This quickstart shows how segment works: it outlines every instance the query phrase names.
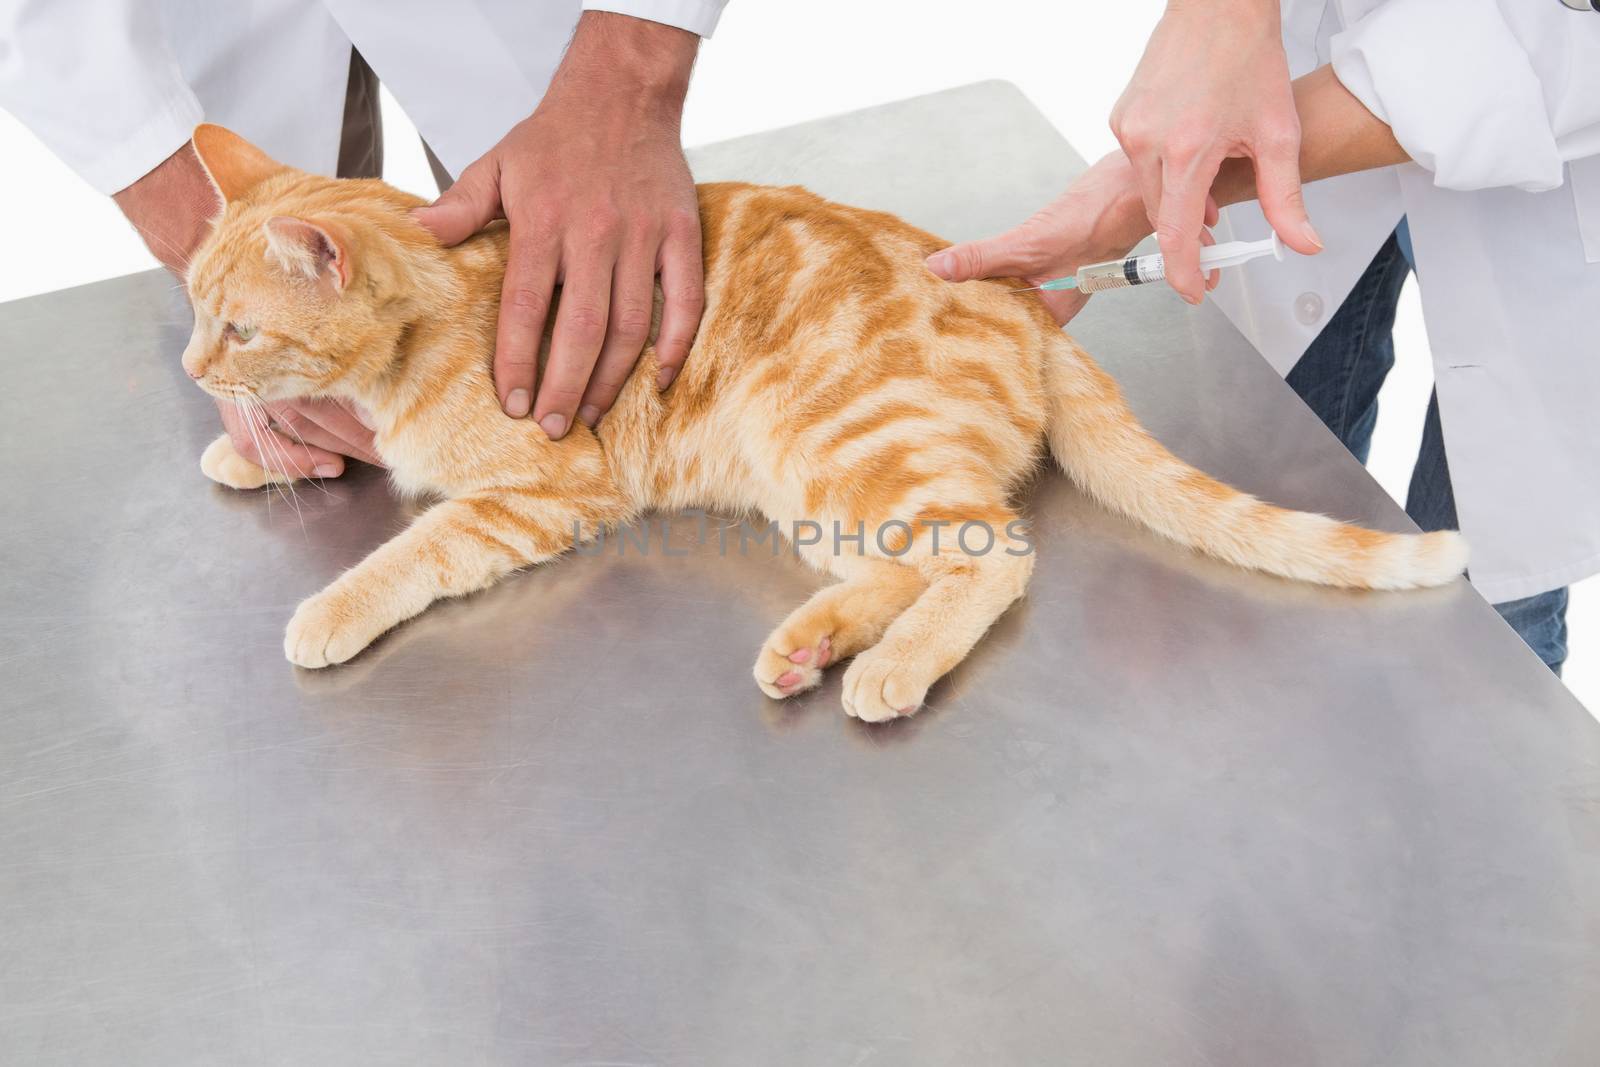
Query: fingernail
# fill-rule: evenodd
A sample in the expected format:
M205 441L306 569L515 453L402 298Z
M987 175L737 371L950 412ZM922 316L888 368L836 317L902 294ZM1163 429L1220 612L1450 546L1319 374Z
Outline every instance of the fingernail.
M954 257L945 251L929 257L927 265L931 271L942 276L952 273L955 266Z
M1305 238L1320 251L1324 246L1322 240L1314 227L1308 219L1303 222L1302 227L1302 231Z
M1192 306L1199 306L1202 302L1202 298L1198 296L1192 296L1184 293L1183 299Z
M677 374L677 369L673 367L668 366L660 368L658 375L658 390L666 390L674 380Z
M510 417L519 418L527 416L531 408L530 395L528 390L522 389L514 389L507 395L504 410Z
M540 426L552 440L558 439L565 433L567 426L566 417L559 413L551 413L540 420Z
M600 416L600 412L596 405L582 405L578 411L578 416L579 420L592 429L597 422Z
M335 464L324 463L315 467L313 473L316 477L323 478L329 478L338 477L342 472L341 467Z

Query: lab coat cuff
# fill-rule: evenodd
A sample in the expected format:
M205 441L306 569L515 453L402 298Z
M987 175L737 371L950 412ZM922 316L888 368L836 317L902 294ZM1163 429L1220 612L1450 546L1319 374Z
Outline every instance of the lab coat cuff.
M161 96L150 113L119 140L106 146L90 160L67 160L81 176L99 191L108 195L121 191L147 174L190 140L196 127L203 119L204 112L198 100L187 85L177 85Z
M1395 138L1415 161L1432 173L1437 187L1461 191L1507 186L1536 192L1561 186L1563 163L1546 106L1542 83L1495 0L1389 0L1331 39L1332 66L1342 84L1393 131ZM1431 40L1437 47L1419 46Z
M694 33L703 38L708 38L713 34L727 0L583 0L582 9L586 11L600 11L626 15L680 28Z

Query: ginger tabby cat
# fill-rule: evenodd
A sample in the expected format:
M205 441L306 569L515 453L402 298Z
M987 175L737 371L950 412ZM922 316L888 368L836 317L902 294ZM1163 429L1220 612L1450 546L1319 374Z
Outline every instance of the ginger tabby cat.
M801 554L838 579L792 612L764 642L753 672L762 691L777 699L814 687L829 664L853 657L842 684L845 710L869 722L910 714L1026 588L1034 562L1011 501L1048 446L1067 473L1096 500L1166 537L1240 566L1333 586L1391 589L1438 585L1461 573L1467 552L1458 534L1389 535L1275 507L1226 487L1174 457L1136 423L1113 381L1053 322L1038 299L1011 295L1005 283L944 284L921 265L943 242L888 215L832 204L801 189L714 183L700 188L708 303L694 348L678 380L659 393L651 348L600 425L552 442L534 422L504 416L491 383L491 359L508 236L496 227L456 248L442 248L408 214L423 201L375 181L330 180L283 167L228 130L202 125L194 144L226 205L186 278L197 320L183 366L209 394L243 403L313 395L354 399L372 415L378 449L399 492L440 498L408 528L299 607L286 629L285 654L304 668L341 663L437 599L471 593L641 513L695 507L764 514L787 530L808 519L826 530L869 531L862 550L833 551L830 537ZM224 435L207 448L201 466L211 478L237 488L258 488L276 478L240 457ZM983 555L950 550L951 532L967 521L986 524L997 544ZM931 544L937 521L950 521L939 552Z

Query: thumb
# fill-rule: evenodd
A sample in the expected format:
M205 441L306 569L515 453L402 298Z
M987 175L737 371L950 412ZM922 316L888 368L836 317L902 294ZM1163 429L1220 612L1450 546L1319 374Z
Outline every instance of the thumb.
M498 165L486 158L468 167L454 184L430 205L413 210L412 217L446 246L458 244L479 231L491 221L502 216L498 182Z
M1028 275L1038 268L1038 258L1023 241L1020 228L983 240L958 244L927 257L926 264L931 272L947 281L956 282L1004 276Z
M1266 219L1285 245L1302 255L1312 255L1320 251L1324 245L1307 215L1297 159L1292 156L1262 155L1255 160L1258 201Z

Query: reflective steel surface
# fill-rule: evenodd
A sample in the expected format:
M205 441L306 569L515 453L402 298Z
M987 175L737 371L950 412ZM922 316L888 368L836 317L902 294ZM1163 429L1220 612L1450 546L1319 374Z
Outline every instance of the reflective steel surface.
M876 729L843 718L836 683L782 707L757 693L749 669L761 638L818 581L789 558L651 554L574 558L426 613L345 668L303 673L283 662L280 635L294 605L395 530L404 516L371 470L301 493L299 507L210 485L196 466L216 416L178 366L188 316L164 276L150 273L0 307L0 481L0 1062L7 1064L600 1064L1593 1065L1600 1055L1600 728L1464 584L1420 595L1360 595L1295 586L1195 558L1095 509L1052 473L1030 495L1041 554L1032 592L911 720ZM700 175L800 182L961 239L1007 226L1053 194L1082 163L1013 88L989 83L699 151ZM1219 315L1144 291L1096 297L1076 331L1126 384L1141 415L1177 452L1250 491L1397 530L1407 521Z

